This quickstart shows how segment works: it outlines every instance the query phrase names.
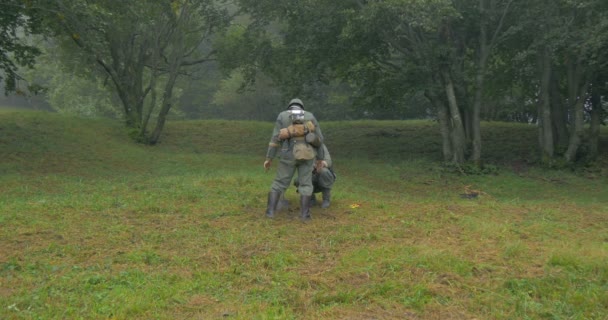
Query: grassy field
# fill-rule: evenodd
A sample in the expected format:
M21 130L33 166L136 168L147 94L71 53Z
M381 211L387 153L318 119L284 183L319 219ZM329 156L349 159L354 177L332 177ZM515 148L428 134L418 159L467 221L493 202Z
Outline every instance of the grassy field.
M600 165L574 171L547 171L534 166L536 131L532 126L496 123L483 124L485 162L497 167L496 175L458 175L440 167L440 139L435 123L424 121L387 121L321 122L338 176L330 209L312 208L313 221L305 225L298 220L298 197L293 188L286 192L292 207L279 213L275 220L264 219L266 196L274 174L264 172L261 165L273 123L224 121L184 121L168 123L161 144L152 148L130 142L122 124L105 120L78 119L49 113L0 111L0 319L608 319L608 167ZM604 160L608 138L604 129ZM476 192L476 198L462 196Z

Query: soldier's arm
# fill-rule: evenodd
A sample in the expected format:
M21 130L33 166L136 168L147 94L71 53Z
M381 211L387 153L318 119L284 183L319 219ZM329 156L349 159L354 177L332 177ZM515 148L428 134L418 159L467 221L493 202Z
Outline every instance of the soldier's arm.
M275 125L273 131L268 147L266 155L266 160L271 160L275 158L277 153L277 151L280 146L279 134L281 127L281 122L280 115L279 115L275 123Z

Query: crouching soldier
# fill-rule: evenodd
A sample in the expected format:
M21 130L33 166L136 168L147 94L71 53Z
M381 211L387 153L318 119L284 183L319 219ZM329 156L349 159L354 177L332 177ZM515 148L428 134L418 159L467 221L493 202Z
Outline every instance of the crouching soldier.
M331 190L336 179L336 175L332 168L332 162L330 154L325 144L322 145L324 157L320 166L314 168L312 177L313 189L313 193L311 199L311 205L316 205L316 193L322 193L322 199L321 208L327 208L330 206L331 196ZM299 184L297 179L294 183L299 193ZM287 207L288 203L282 198L282 205Z

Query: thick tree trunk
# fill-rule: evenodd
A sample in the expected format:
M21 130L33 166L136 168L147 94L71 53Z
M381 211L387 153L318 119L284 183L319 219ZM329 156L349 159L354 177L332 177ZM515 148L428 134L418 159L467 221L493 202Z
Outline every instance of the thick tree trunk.
M448 113L448 107L433 93L426 89L425 95L436 109L442 140L442 153L444 162L448 162L452 160L453 155L450 134L451 130L447 113Z
M479 23L480 30L478 54L476 75L475 76L475 90L471 124L472 148L470 159L475 165L479 166L481 157L481 145L480 116L483 96L484 84L487 61L489 54L489 47L487 43L487 38L486 13L486 2L483 0L479 0L480 16Z
M159 140L168 114L173 105L173 92L176 81L179 75L180 68L182 64L184 57L182 53L185 49L184 36L182 32L177 32L174 36L174 45L172 59L169 67L168 78L165 84L162 100L162 106L158 116L156 126L150 137L149 142L151 144L156 144ZM185 6L182 10L180 19L188 20L191 16Z
M453 153L453 149L450 134L451 131L449 118L448 117L447 106L441 103L438 107L438 116L440 127L440 131L442 138L442 150L444 162L448 162L452 160L454 156Z
M448 108L449 112L448 116L451 127L451 144L453 148L452 162L460 164L465 163L465 152L466 138L462 120L454 89L454 85L451 76L447 70L442 70L442 77L446 96L448 103Z
M139 129L141 126L141 121L140 123L141 116L140 112L141 108L140 104L141 100L137 93L124 88L117 85L116 90L117 88L118 95L123 105L123 107L126 125L129 128Z
M472 130L472 151L470 159L475 165L480 165L482 149L482 141L480 123L481 122L480 115L482 100L483 81L484 82L483 76L479 75L476 78L477 86L475 94L475 100L473 109Z
M149 107L147 110L144 107L144 114L142 124L140 131L140 136L145 138L147 134L149 121L156 107L157 101L157 92L156 88L159 77L159 67L161 58L160 54L162 51L160 42L158 37L155 42L154 40L154 53L151 57L151 64L150 79L147 90L151 91L150 92ZM159 35L162 31L162 28L158 28L157 32Z
M552 71L550 54L547 48L544 48L539 58L541 75L539 99L538 103L539 107L539 135L541 154L541 163L548 164L552 161L554 154L554 146L552 124L551 117L550 94L549 96L551 75Z
M456 95L457 100L463 124L463 129L465 137L465 150L471 150L471 147L473 139L473 126L474 128L473 119L473 108L468 107L468 103L464 99L460 99L460 95ZM465 151L465 160L468 155L467 155Z
M587 91L589 83L586 77L587 75L582 66L582 58L569 57L568 62L568 87L569 103L571 104L572 116L573 119L570 132L570 137L567 150L564 154L564 158L566 162L571 163L575 161L577 152L582 142L582 138L584 133L584 104L587 98Z
M584 131L584 104L586 100L587 96L586 91L588 87L588 83L585 83L582 87L580 91L580 95L576 101L573 110L573 127L571 130L571 134L569 142L568 147L564 155L565 162L571 163L575 161L577 152L582 142Z
M120 63L115 60L121 58L117 48L111 48L113 63L107 63L103 58L96 58L97 62L106 72L109 76L116 89L117 94L123 106L123 113L126 125L129 128L139 129L141 126L143 103L146 93L141 87L141 80L143 77L143 66L136 68L131 68L128 70Z
M476 83L475 88L475 98L473 108L471 125L472 135L472 153L470 159L476 166L480 166L482 142L481 140L480 117L483 95L485 77L487 56L485 46L482 44L480 61L478 63L478 68L475 80Z
M151 135L149 141L150 144L154 145L159 141L161 133L164 127L165 121L166 123L166 118L173 104L173 95L172 97L173 89L178 75L177 70L172 73L166 84L163 96L163 100L161 109L159 113L155 129Z
M145 110L145 116L144 114L142 125L140 129L140 136L145 137L147 133L148 124L151 116L156 106L157 101L156 92L155 85L156 87L156 82L158 75L153 70L151 77L150 85L149 87L151 92L150 95L149 107L148 110Z
M97 58L97 62L103 67L110 77L115 87L122 104L125 118L126 126L137 130L138 132L142 125L143 107L145 97L148 93L142 87L146 56L146 47L144 44L135 55L131 51L124 52L124 45L118 41L109 42L109 50L111 58L111 63L107 63L103 58ZM125 62L124 57L129 57Z

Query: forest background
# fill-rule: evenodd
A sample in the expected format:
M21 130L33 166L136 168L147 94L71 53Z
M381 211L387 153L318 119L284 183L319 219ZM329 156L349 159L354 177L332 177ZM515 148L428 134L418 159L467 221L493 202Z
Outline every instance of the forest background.
M442 138L441 151L445 162L483 166L481 121L525 122L538 127L538 161L550 167L592 162L598 155L600 127L606 119L608 24L608 3L599 0L577 1L459 0L311 1L183 0L166 2L144 1L119 3L111 0L86 1L3 0L0 16L0 53L5 92L19 95L3 99L3 103L92 117L104 116L123 120L134 140L149 144L159 143L167 119L222 119L271 121L291 97L299 96L320 120L380 119L436 119Z

